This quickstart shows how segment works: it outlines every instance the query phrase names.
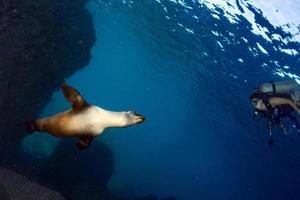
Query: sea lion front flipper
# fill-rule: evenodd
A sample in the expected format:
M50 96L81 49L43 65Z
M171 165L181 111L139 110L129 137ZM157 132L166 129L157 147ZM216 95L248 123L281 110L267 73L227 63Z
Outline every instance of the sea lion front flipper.
M78 149L82 150L88 148L91 143L93 139L93 137L80 137L78 141L76 143L76 147L77 145Z
M85 106L88 105L88 104L80 94L77 90L70 86L64 83L61 86L61 88L64 94L64 96L71 104L74 109L77 109Z

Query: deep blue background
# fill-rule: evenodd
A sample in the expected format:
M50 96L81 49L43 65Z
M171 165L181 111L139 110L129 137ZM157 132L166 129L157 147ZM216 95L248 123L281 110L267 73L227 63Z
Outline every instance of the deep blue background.
M163 196L174 195L180 200L221 199L300 199L300 149L300 134L290 128L288 136L284 136L279 130L274 133L275 147L267 146L268 131L265 120L255 124L252 119L252 112L248 99L254 87L261 83L271 80L288 80L273 73L284 66L289 66L288 72L299 75L299 55L293 56L276 50L272 47L292 47L299 50L299 43L282 44L278 41L268 42L263 38L251 32L251 26L245 18L238 16L240 23L232 24L220 13L220 20L213 17L210 10L204 5L195 4L190 1L185 2L194 9L189 11L180 5L167 1L162 1L168 10L169 21L162 6L155 1L135 1L125 4L118 1L91 2L88 7L94 18L97 41L92 53L92 59L89 65L65 81L78 89L88 102L110 110L134 110L146 116L146 122L140 125L124 129L108 129L94 142L102 142L111 147L115 158L115 170L110 187L113 191L122 195L132 196L153 193ZM24 148L27 152L44 155L51 154L57 139L47 135L37 134L24 139ZM58 90L40 116L46 116L70 108ZM257 22L273 33L286 37L282 30L274 27L253 8ZM258 41L270 54L265 54L256 47ZM192 29L194 34L187 32L179 23ZM40 143L33 149L29 149L32 142ZM218 32L218 37L211 31ZM197 16L199 20L194 19L193 15ZM241 37L247 38L247 43ZM222 49L217 42L222 43Z

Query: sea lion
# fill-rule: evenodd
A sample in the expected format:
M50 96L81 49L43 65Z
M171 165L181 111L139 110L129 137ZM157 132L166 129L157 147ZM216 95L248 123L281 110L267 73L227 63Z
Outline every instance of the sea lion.
M25 123L28 131L31 133L35 131L47 132L54 136L59 137L77 137L79 138L76 144L79 149L84 149L88 147L91 143L93 139L101 134L106 128L113 127L126 127L137 124L142 123L145 119L145 117L141 115L131 111L125 112L115 112L106 110L94 105L90 105L80 94L77 90L66 84L62 84L61 88L66 99L72 106L73 108L64 112L56 114L52 116L27 122Z

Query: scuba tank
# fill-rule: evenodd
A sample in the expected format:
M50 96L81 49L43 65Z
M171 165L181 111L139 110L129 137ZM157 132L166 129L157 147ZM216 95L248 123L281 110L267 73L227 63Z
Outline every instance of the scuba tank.
M290 81L283 81L273 82L263 83L263 84L259 86L258 90L263 93L289 93L294 91L298 89L298 85L296 81L292 80L288 80Z

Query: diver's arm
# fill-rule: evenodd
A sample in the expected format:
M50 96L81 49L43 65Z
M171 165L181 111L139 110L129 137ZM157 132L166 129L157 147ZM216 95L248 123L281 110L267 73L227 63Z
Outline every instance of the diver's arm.
M292 100L284 98L278 97L273 97L269 99L269 101L272 106L281 105L287 105L291 106L300 116L300 110Z

